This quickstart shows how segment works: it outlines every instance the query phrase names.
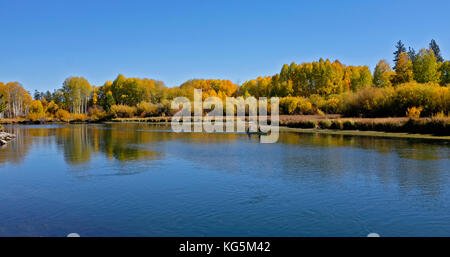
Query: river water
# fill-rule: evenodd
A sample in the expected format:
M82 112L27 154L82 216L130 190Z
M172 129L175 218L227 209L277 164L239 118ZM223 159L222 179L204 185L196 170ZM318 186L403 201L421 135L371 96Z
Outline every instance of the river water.
M372 232L385 236L450 236L450 143L443 141L432 141L282 132L276 144L260 144L257 135L222 133L173 133L167 125L130 124L91 124L6 126L6 130L17 135L16 139L0 150L0 236L64 236L73 232L86 236L364 236Z

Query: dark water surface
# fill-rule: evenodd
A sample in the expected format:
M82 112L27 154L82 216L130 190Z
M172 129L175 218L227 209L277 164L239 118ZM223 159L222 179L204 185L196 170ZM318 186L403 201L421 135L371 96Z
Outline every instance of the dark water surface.
M281 133L277 144L260 144L256 136L249 137L243 134L172 133L169 127L143 124L123 124L79 125L8 126L7 130L17 134L17 139L0 149L0 236L64 236L72 232L85 236L364 236L373 231L384 236L450 236L450 145L446 142L292 133Z

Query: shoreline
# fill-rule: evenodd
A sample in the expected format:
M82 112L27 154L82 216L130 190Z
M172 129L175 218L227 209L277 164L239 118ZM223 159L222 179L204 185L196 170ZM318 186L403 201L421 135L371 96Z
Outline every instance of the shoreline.
M412 133L400 132L392 132L372 131L350 130L339 130L323 129L319 129L309 128L311 129L303 128L293 128L284 126L280 126L280 131L294 132L301 133L316 134L314 133L322 134L337 135L356 136L371 137L390 138L413 139L439 140L446 141L450 141L450 136L437 136L429 134Z
M281 132L291 132L313 134L323 134L334 135L355 136L372 137L387 138L410 139L438 140L441 141L450 141L450 136L442 135L443 136L424 133L393 132L385 131L368 130L346 129L337 129L315 128L308 128L290 127L284 123L279 126ZM45 124L49 125L54 124L103 124L126 123L142 123L154 125L170 125L170 117L156 117L152 118L119 118L103 121L81 121L63 122L59 121L43 122L33 122L22 120L19 122L5 122L1 119L0 124L16 125L34 125Z
M309 128L294 128L286 126L280 125L279 127L280 131L310 134L317 134L340 135L349 136L370 137L389 138L412 139L438 140L445 141L450 141L450 136L440 136L429 134L412 133L402 132L394 132L372 131L350 130L341 130ZM138 124L143 123L154 125L170 125L170 122L150 122L128 121L107 121L101 123L105 124L124 123L134 123Z

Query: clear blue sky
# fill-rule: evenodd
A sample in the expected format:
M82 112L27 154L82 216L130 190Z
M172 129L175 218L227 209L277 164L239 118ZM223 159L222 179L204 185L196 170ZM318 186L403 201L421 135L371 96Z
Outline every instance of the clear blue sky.
M59 88L67 76L83 76L94 85L101 85L107 80L113 80L120 72L128 77L147 77L162 80L169 86L174 86L193 78L224 78L238 83L259 76L278 73L283 63L313 61L321 57L338 60L348 65L367 65L372 69L381 58L391 62L395 42L400 39L407 45L418 49L426 46L433 37L440 46L444 59L450 59L450 1L353 1L222 1L117 1L44 1L0 0L0 82L19 81L29 91Z

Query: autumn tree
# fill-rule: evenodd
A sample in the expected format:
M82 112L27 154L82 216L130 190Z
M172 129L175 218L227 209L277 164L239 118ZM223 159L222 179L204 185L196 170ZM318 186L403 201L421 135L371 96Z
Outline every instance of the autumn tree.
M86 113L88 108L88 103L91 93L92 87L86 79L82 77L69 77L64 81L62 90L64 94L65 101L67 104L71 112L79 114L82 113Z
M164 82L156 80L144 78L145 79L142 79L141 89L143 94L143 100L147 102L158 103L163 99L166 87L165 88Z
M376 66L374 70L373 79L373 83L378 87L388 87L392 85L391 80L394 73L390 67L386 60L380 60L378 64Z
M89 105L92 106L94 106L98 104L98 99L99 87L97 86L92 86L91 94L90 99Z
M222 97L220 98L235 96L238 90L238 86L230 81L229 80L211 79L192 79L194 80L189 80L183 83L177 90L176 95L179 96L184 96L192 100L193 89L202 89L202 96L204 100L208 97L213 96ZM172 95L175 92L171 92Z
M287 64L283 65L278 77L272 77L271 90L271 96L280 96L280 94L286 94L294 96L308 96L312 94L328 95L340 93L350 89L351 85L350 76L353 71L358 73L357 77L360 78L360 71L366 68L361 67L357 68L352 66L347 67L354 67L348 69L337 60L333 62L327 59L325 60L321 58L320 60L310 63L304 63L298 64L292 63L288 66ZM365 71L362 77L364 81L367 77L371 77L370 71L368 72ZM357 86L355 74L354 79L354 85ZM370 85L371 81L366 84Z
M4 110L4 115L11 118L19 116L24 116L28 111L28 107L33 98L30 95L23 87L19 82L9 82L6 84L0 83L0 95L3 95L4 100L2 101L7 102L5 112Z
M246 92L251 95L258 98L259 97L266 97L273 94L278 94L275 92L271 90L273 90L273 86L271 83L272 78L270 76L268 77L258 77L257 79L253 80L247 81L241 86L240 91L242 92Z
M413 64L407 53L401 53L396 63L394 68L395 70L395 74L393 78L393 83L395 84L399 84L409 82L413 80L414 79L413 68Z
M50 101L48 104L47 108L47 112L51 114L55 114L58 110L59 108L57 104L53 101Z
M436 58L434 54L433 50L429 49L430 50L421 49L417 55L416 59L413 64L414 79L420 83L435 82L439 82L440 78L440 73L438 69L438 63L436 62Z
M44 108L41 101L39 100L34 100L30 103L29 108L29 112L32 113L38 113L40 114L44 112Z
M116 104L123 104L133 106L142 101L156 103L161 101L165 95L166 88L163 82L151 79L127 78L120 73L117 78L111 83L110 88L113 97Z
M317 62L312 62L312 71L311 78L308 79L309 94L304 95L314 94L327 95L339 93L343 91L343 80L345 72L344 68L341 64L336 61L332 63L329 59L323 60L322 58ZM304 88L302 84L300 81L300 88ZM304 76L300 74L301 78ZM371 75L369 71L370 77Z
M44 119L45 117L44 107L41 101L42 100L32 100L29 106L29 110L27 114L26 118L32 121L36 121Z
M0 114L2 115L3 113L6 109L7 105L7 101L4 100L4 97L1 93L0 95Z

